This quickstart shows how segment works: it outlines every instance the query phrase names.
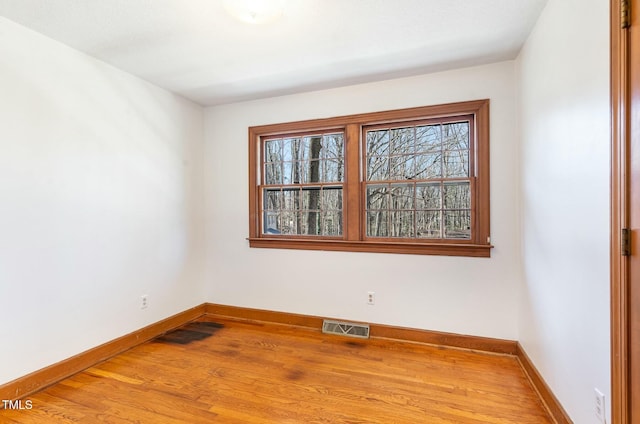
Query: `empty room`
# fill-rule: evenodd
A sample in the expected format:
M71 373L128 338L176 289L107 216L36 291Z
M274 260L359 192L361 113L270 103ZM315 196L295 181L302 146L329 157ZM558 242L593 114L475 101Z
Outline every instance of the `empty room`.
M633 356L633 295L623 278L634 255L622 230L630 186L614 175L627 175L626 129L626 78L637 74L626 67L637 13L622 0L0 0L0 423L526 423L629 424L639 422Z

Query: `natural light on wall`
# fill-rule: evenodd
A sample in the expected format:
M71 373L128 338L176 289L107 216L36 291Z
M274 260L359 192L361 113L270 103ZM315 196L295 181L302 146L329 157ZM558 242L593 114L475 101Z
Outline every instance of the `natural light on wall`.
M256 24L262 24L270 22L281 16L283 12L285 0L223 0L223 4L226 11L235 18L247 23Z

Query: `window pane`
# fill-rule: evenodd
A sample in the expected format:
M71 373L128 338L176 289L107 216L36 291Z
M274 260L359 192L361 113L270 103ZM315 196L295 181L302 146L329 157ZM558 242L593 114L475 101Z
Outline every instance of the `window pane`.
M388 178L392 180L401 180L412 179L414 175L413 162L414 164L413 157L408 155L404 155L400 156L391 156L389 159L389 173Z
M306 210L320 210L320 200L321 190L318 188L305 188L302 192L301 209Z
M282 147L283 145L282 152L282 160L285 161L293 161L294 159L294 152L297 151L296 145L297 145L296 139L292 139L291 138L287 139L283 139L282 142Z
M442 238L441 231L441 219L442 213L439 211L416 211L416 236L422 238Z
M390 130L389 132L390 154L392 155L411 154L415 153L414 146L414 131L412 127L408 128L399 128Z
M415 162L416 160L416 178L421 179L438 178L442 177L441 153L437 153L433 154L426 154L416 155Z
M416 153L423 152L437 152L441 150L441 125L436 125L422 126L416 127Z
M264 158L265 162L275 162L282 161L282 150L283 144L282 139L278 139L274 140L270 140L264 143L264 153L265 157Z
M404 177L405 180L412 180L416 178L417 176L416 165L417 167L416 156L414 155L410 155L406 156L406 169Z
M444 187L444 209L470 209L471 203L470 185L466 182L459 183L447 184Z
M264 193L264 204L263 206L265 210L274 210L276 211L281 209L282 198L282 194L280 190L266 190Z
M390 209L405 210L412 210L414 207L414 188L412 184L404 184L402 185L392 185L390 193L391 197L391 202Z
M316 136L310 137L308 139L308 155L304 158L307 160L316 161L322 157L323 141L323 137L320 135Z
M470 211L466 210L467 211L445 211L445 238L452 239L466 239L470 238L471 234L470 228L471 226Z
M306 162L303 164L307 165L308 163L307 172L308 178L304 180L311 183L322 181L320 175L320 170L321 162L318 160L311 160L310 162Z
M467 122L445 124L442 126L443 136L443 150L455 150L460 149L469 150L469 123Z
M305 211L301 212L303 227L301 234L310 235L321 235L320 211Z
M312 137L306 136L308 137L303 137L299 139L298 150L298 156L295 158L298 160L311 160L311 145L313 141L316 145L319 144L319 137Z
M379 130L377 131L371 131L367 132L367 156L387 156L389 153L389 130Z
M280 215L280 223L281 227L280 228L281 234L297 234L297 213L294 211L283 211Z
M388 157L380 157L374 156L367 158L367 162L368 166L367 171L367 180L371 181L388 180L389 178L389 161Z
M281 234L280 225L280 212L264 212L264 223L263 234Z
M399 237L408 238L414 236L414 212L410 211L395 211L391 213L390 218L390 237Z
M321 157L327 159L338 159L344 158L344 140L342 134L328 134L323 137L322 146L322 150Z
M343 164L343 160L335 159L330 159L321 161L321 173L320 177L322 182L342 182L344 177Z
M294 178L293 183L297 184L309 182L308 177L309 179L309 163L304 161L297 161L293 163L294 171Z
M288 210L296 210L300 208L299 204L300 202L300 190L283 190L283 204L282 208Z
M282 140L283 146L283 161L297 161L305 159L308 155L308 146L309 144L308 139L296 138L288 138Z
M292 162L283 162L282 165L282 179L280 183L285 184L291 184L293 181L293 166Z
M444 157L444 161L445 177L469 177L469 159L468 150L462 151L449 151L445 153Z
M342 212L331 211L333 212L322 212L322 234L328 236L342 236Z
M326 188L322 190L322 201L321 206L323 210L342 210L342 189L336 189Z
M302 172L299 161L296 161L292 162L286 162L285 165L285 169L288 164L290 172L289 176L290 184L299 184L302 180L301 176Z
M367 209L389 209L389 189L387 185L367 185Z
M421 184L417 185L416 190L416 209L441 209L441 187L439 183L437 184Z
M308 162L296 161L292 163L293 169L293 178L292 182L295 184L305 183L308 182L308 175L309 169Z
M265 184L282 184L282 163L280 162L272 163L274 162L269 162L265 164L265 173L264 178Z
M367 214L367 236L372 237L388 237L388 211L368 211Z

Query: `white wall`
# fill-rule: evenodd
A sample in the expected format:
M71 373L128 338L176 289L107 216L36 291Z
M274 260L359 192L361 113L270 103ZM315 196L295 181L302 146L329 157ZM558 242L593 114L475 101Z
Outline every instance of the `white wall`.
M517 337L517 304L520 273L519 228L516 196L517 184L517 152L514 69L512 61L491 65L415 77L208 108L206 112L206 179L208 298L210 302L459 333L513 339ZM412 255L260 249L248 247L248 149L247 130L249 126L468 100L491 99L491 213L492 241L496 246L490 259ZM376 306L366 305L366 291L376 291Z
M0 384L9 381L203 302L202 271L202 169L203 113L200 107L0 17L0 316L2 340L0 351ZM140 311L140 295L149 294L150 307Z
M610 399L609 300L609 234L608 229L609 179L608 2L603 0L550 0L517 60L521 97L521 172L524 282L520 312L519 340L574 421L581 424L599 423L594 414L594 388L598 387Z

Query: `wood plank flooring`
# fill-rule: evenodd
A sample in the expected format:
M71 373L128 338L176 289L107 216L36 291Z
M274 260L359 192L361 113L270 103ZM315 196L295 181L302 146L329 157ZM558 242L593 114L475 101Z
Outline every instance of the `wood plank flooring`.
M82 372L27 398L33 404L29 410L0 410L0 423L191 423L382 423L478 424L483 423L553 423L515 357L385 340L362 340L322 334L318 331L281 325L216 319L212 322L203 319L138 347Z

